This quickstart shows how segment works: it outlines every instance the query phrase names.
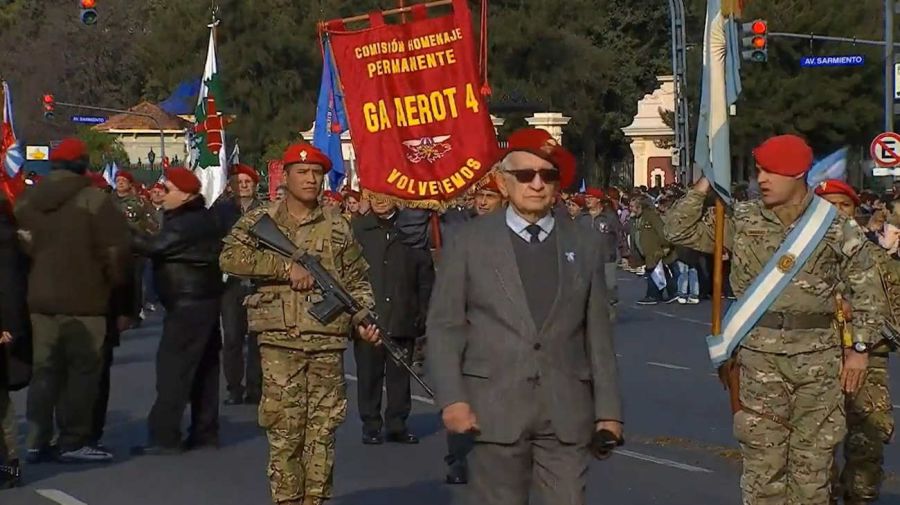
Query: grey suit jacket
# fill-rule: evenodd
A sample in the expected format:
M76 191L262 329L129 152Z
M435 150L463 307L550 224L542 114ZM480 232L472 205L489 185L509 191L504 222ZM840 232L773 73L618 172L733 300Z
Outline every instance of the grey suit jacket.
M595 234L584 232L568 219L557 219L551 239L556 239L559 253L557 264L546 267L559 269L559 285L547 287L556 291L555 301L543 327L537 329L528 306L504 212L496 212L465 224L441 256L427 323L427 362L441 408L460 401L471 404L481 430L479 441L513 444L525 433L538 391L544 396L539 404L549 406L548 415L557 436L564 443L586 443L591 437L595 420L622 420L622 416L603 265L597 252L602 245ZM533 387L537 376L541 387Z

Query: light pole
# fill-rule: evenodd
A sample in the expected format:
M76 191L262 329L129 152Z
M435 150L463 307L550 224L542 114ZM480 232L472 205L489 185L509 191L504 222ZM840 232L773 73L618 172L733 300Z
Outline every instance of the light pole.
M678 157L677 164L679 178L681 183L686 185L693 182L693 165L691 161L689 118L689 109L687 99L686 54L685 11L683 0L669 0L672 43L672 63L675 93L674 127L675 135L675 149Z
M894 108L895 96L895 73L894 69L895 59L894 36L894 17L897 4L896 0L885 0L884 7L884 14L885 62L884 70L885 74L884 107L884 132L894 132L894 116L895 112Z

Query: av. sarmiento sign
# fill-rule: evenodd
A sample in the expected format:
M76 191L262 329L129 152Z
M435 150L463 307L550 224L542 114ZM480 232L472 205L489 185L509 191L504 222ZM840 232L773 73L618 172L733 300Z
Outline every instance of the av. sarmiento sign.
M801 67L825 67L848 66L860 66L865 64L865 57L861 55L848 55L846 56L808 56L802 57L800 63Z

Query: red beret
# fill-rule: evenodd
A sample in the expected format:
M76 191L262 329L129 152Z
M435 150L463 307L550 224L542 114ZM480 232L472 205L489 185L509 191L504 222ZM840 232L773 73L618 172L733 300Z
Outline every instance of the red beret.
M346 192L346 194L345 198L352 198L358 201L362 200L361 199L361 193L357 191L351 190L350 190Z
M50 156L50 161L76 161L86 156L87 156L87 148L84 142L76 138L66 138L56 148L51 151Z
M604 198L604 193L602 189L596 188L588 188L586 191L586 196L594 197L595 198L600 199Z
M90 179L92 186L101 189L105 189L109 188L109 185L105 179L101 174L97 172L88 171L84 174Z
M479 188L479 191L485 191L497 193L501 193L500 192L497 181L497 177L492 173L485 176L485 184Z
M312 145L304 143L297 143L289 146L285 152L282 161L285 166L296 163L317 164L323 167L325 172L331 171L332 166L332 162L326 155Z
M613 187L607 189L607 195L610 199L614 200L618 200L621 196L620 192L617 188Z
M560 188L567 188L574 182L576 163L576 157L560 145L546 130L534 128L523 128L514 132L509 136L507 149L501 154L503 158L510 153L518 151L528 152L549 161L560 171Z
M183 167L172 167L165 170L165 178L182 192L190 194L199 194L201 189L201 182L193 172Z
M572 201L580 207L584 207L586 204L586 200L584 196L580 194L576 195L574 195L570 200Z
M258 184L259 180L259 174L253 168L248 165L244 164L237 164L232 167L232 175L244 174L252 179L255 184Z
M860 205L860 199L857 193L850 185L843 181L836 179L829 179L819 183L815 189L815 193L820 196L832 194L842 194L852 199L855 205Z
M135 180L133 176L130 172L124 171L119 171L116 175L116 179L121 178L127 179L130 183L135 184Z
M323 197L329 199L339 202L343 202L343 197L340 193L333 191L327 190L323 192Z
M795 135L779 135L767 140L753 151L753 155L760 168L765 171L788 177L799 178L809 171L813 163L813 151L803 138Z

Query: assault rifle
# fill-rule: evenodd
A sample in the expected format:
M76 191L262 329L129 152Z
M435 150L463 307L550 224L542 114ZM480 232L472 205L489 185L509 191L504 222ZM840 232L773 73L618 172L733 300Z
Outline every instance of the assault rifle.
M315 320L324 325L328 325L343 313L352 316L364 315L358 323L364 326L376 325L382 337L380 342L392 360L403 368L424 390L430 397L434 398L434 392L412 368L407 361L405 353L392 342L382 327L378 324L377 317L353 298L321 264L317 258L305 252L301 252L281 231L269 215L265 214L251 229L250 233L264 246L276 253L294 261L310 273L314 280L317 288L321 292L322 300L317 302L309 309L309 313Z

